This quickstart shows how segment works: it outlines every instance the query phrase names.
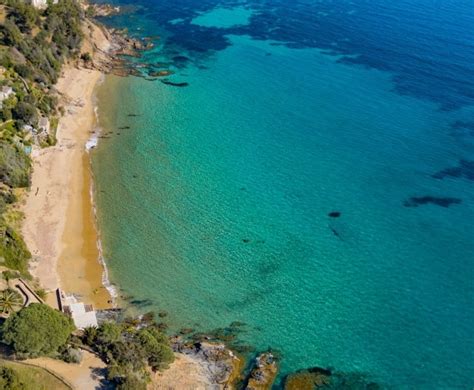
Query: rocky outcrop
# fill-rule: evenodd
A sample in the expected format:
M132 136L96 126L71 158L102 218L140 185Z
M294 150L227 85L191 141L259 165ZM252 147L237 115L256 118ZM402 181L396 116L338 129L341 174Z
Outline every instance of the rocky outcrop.
M116 6L113 6L109 4L89 4L87 8L88 12L93 15L97 17L104 17L114 15L120 13L121 11L120 7Z
M267 390L271 389L277 375L278 371L278 367L276 361L274 357L270 352L260 354L256 359L254 366L251 371L247 383L246 390Z
M222 343L198 342L191 344L182 343L178 338L174 343L174 348L178 353L186 355L189 358L198 363L201 367L213 389L230 389L234 388L232 384L239 375L244 362Z

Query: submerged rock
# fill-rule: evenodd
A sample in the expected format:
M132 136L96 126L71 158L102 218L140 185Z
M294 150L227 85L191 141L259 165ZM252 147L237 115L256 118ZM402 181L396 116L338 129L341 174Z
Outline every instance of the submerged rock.
M302 370L292 374L288 375L285 380L284 386L284 390L313 390L330 383L331 371L329 370L317 367L316 367L305 370Z
M442 207L447 208L453 205L462 203L462 200L459 198L447 197L425 196L420 197L412 197L407 200L403 203L404 207L417 207L422 205L433 204Z
M331 370L318 367L314 367L305 370L301 370L288 375L284 381L284 390L308 390L329 389L380 390L384 388L384 387L370 379L366 374L358 372L348 372L331 371Z
M161 70L159 71L151 71L147 74L152 77L164 77L169 76L173 74L173 71L169 70Z
M178 87L185 87L189 86L189 83L185 82L172 82L168 80L160 80L163 84Z

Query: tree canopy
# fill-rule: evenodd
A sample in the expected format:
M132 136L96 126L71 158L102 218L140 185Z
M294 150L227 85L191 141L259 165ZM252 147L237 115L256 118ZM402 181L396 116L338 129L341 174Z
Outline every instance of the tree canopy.
M53 309L46 305L34 303L12 315L6 320L1 329L3 341L7 344L11 346L16 353L24 357L33 357L53 355L58 352L58 349L66 344L70 334L74 329L72 320L59 311Z
M16 291L9 288L0 292L0 312L3 314L10 314L18 310L22 307L23 303L23 299L20 294Z
M89 328L84 331L83 342L93 348L108 364L108 378L116 383L119 389L145 389L148 378L148 367L155 371L165 369L175 359L167 337L157 327L156 323L142 324L138 327L125 323L110 323L103 323L99 328Z

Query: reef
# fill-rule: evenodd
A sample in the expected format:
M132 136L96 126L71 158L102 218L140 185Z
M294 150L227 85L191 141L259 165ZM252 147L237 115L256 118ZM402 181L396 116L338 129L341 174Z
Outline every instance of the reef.
M316 367L305 370L302 370L291 374L286 377L284 383L284 390L311 390L319 388L330 383L331 371L329 370L317 367Z
M412 207L412 208L428 204L433 204L442 207L447 208L454 204L458 204L462 203L462 200L458 198L448 197L422 196L424 197L411 197L402 204L406 207Z
M163 84L178 87L185 87L189 86L189 83L185 82L172 82L168 80L160 80Z
M458 166L452 167L447 168L436 173L432 175L433 178L438 179L445 179L446 177L459 178L463 178L474 182L474 160L460 160Z
M148 75L151 77L164 77L169 76L173 74L173 72L169 70L161 70L159 71L149 71Z
M284 390L310 390L329 389L379 390L383 389L383 386L371 380L368 376L363 373L357 373L336 372L331 369L327 369L318 367L314 367L305 370L301 370L288 375L284 380Z

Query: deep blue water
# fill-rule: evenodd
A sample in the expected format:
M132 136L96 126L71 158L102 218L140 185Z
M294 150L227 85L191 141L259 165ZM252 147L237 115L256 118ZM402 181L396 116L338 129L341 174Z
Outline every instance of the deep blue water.
M137 61L154 65L154 70L171 69L170 83L187 83L180 87L140 78L108 79L101 92L103 104L113 92L115 105L101 104L102 125L110 129L131 126L112 139L103 141L94 156L100 228L111 277L141 310L166 309L173 329L188 325L201 330L227 326L235 320L246 324L238 340L259 350L271 347L281 352L281 374L316 365L365 374L379 383L396 388L439 389L469 389L474 385L474 242L474 44L473 40L474 8L472 1L242 1L133 1L121 2L129 12L106 19L105 23L126 28L136 37L153 37L156 47Z

